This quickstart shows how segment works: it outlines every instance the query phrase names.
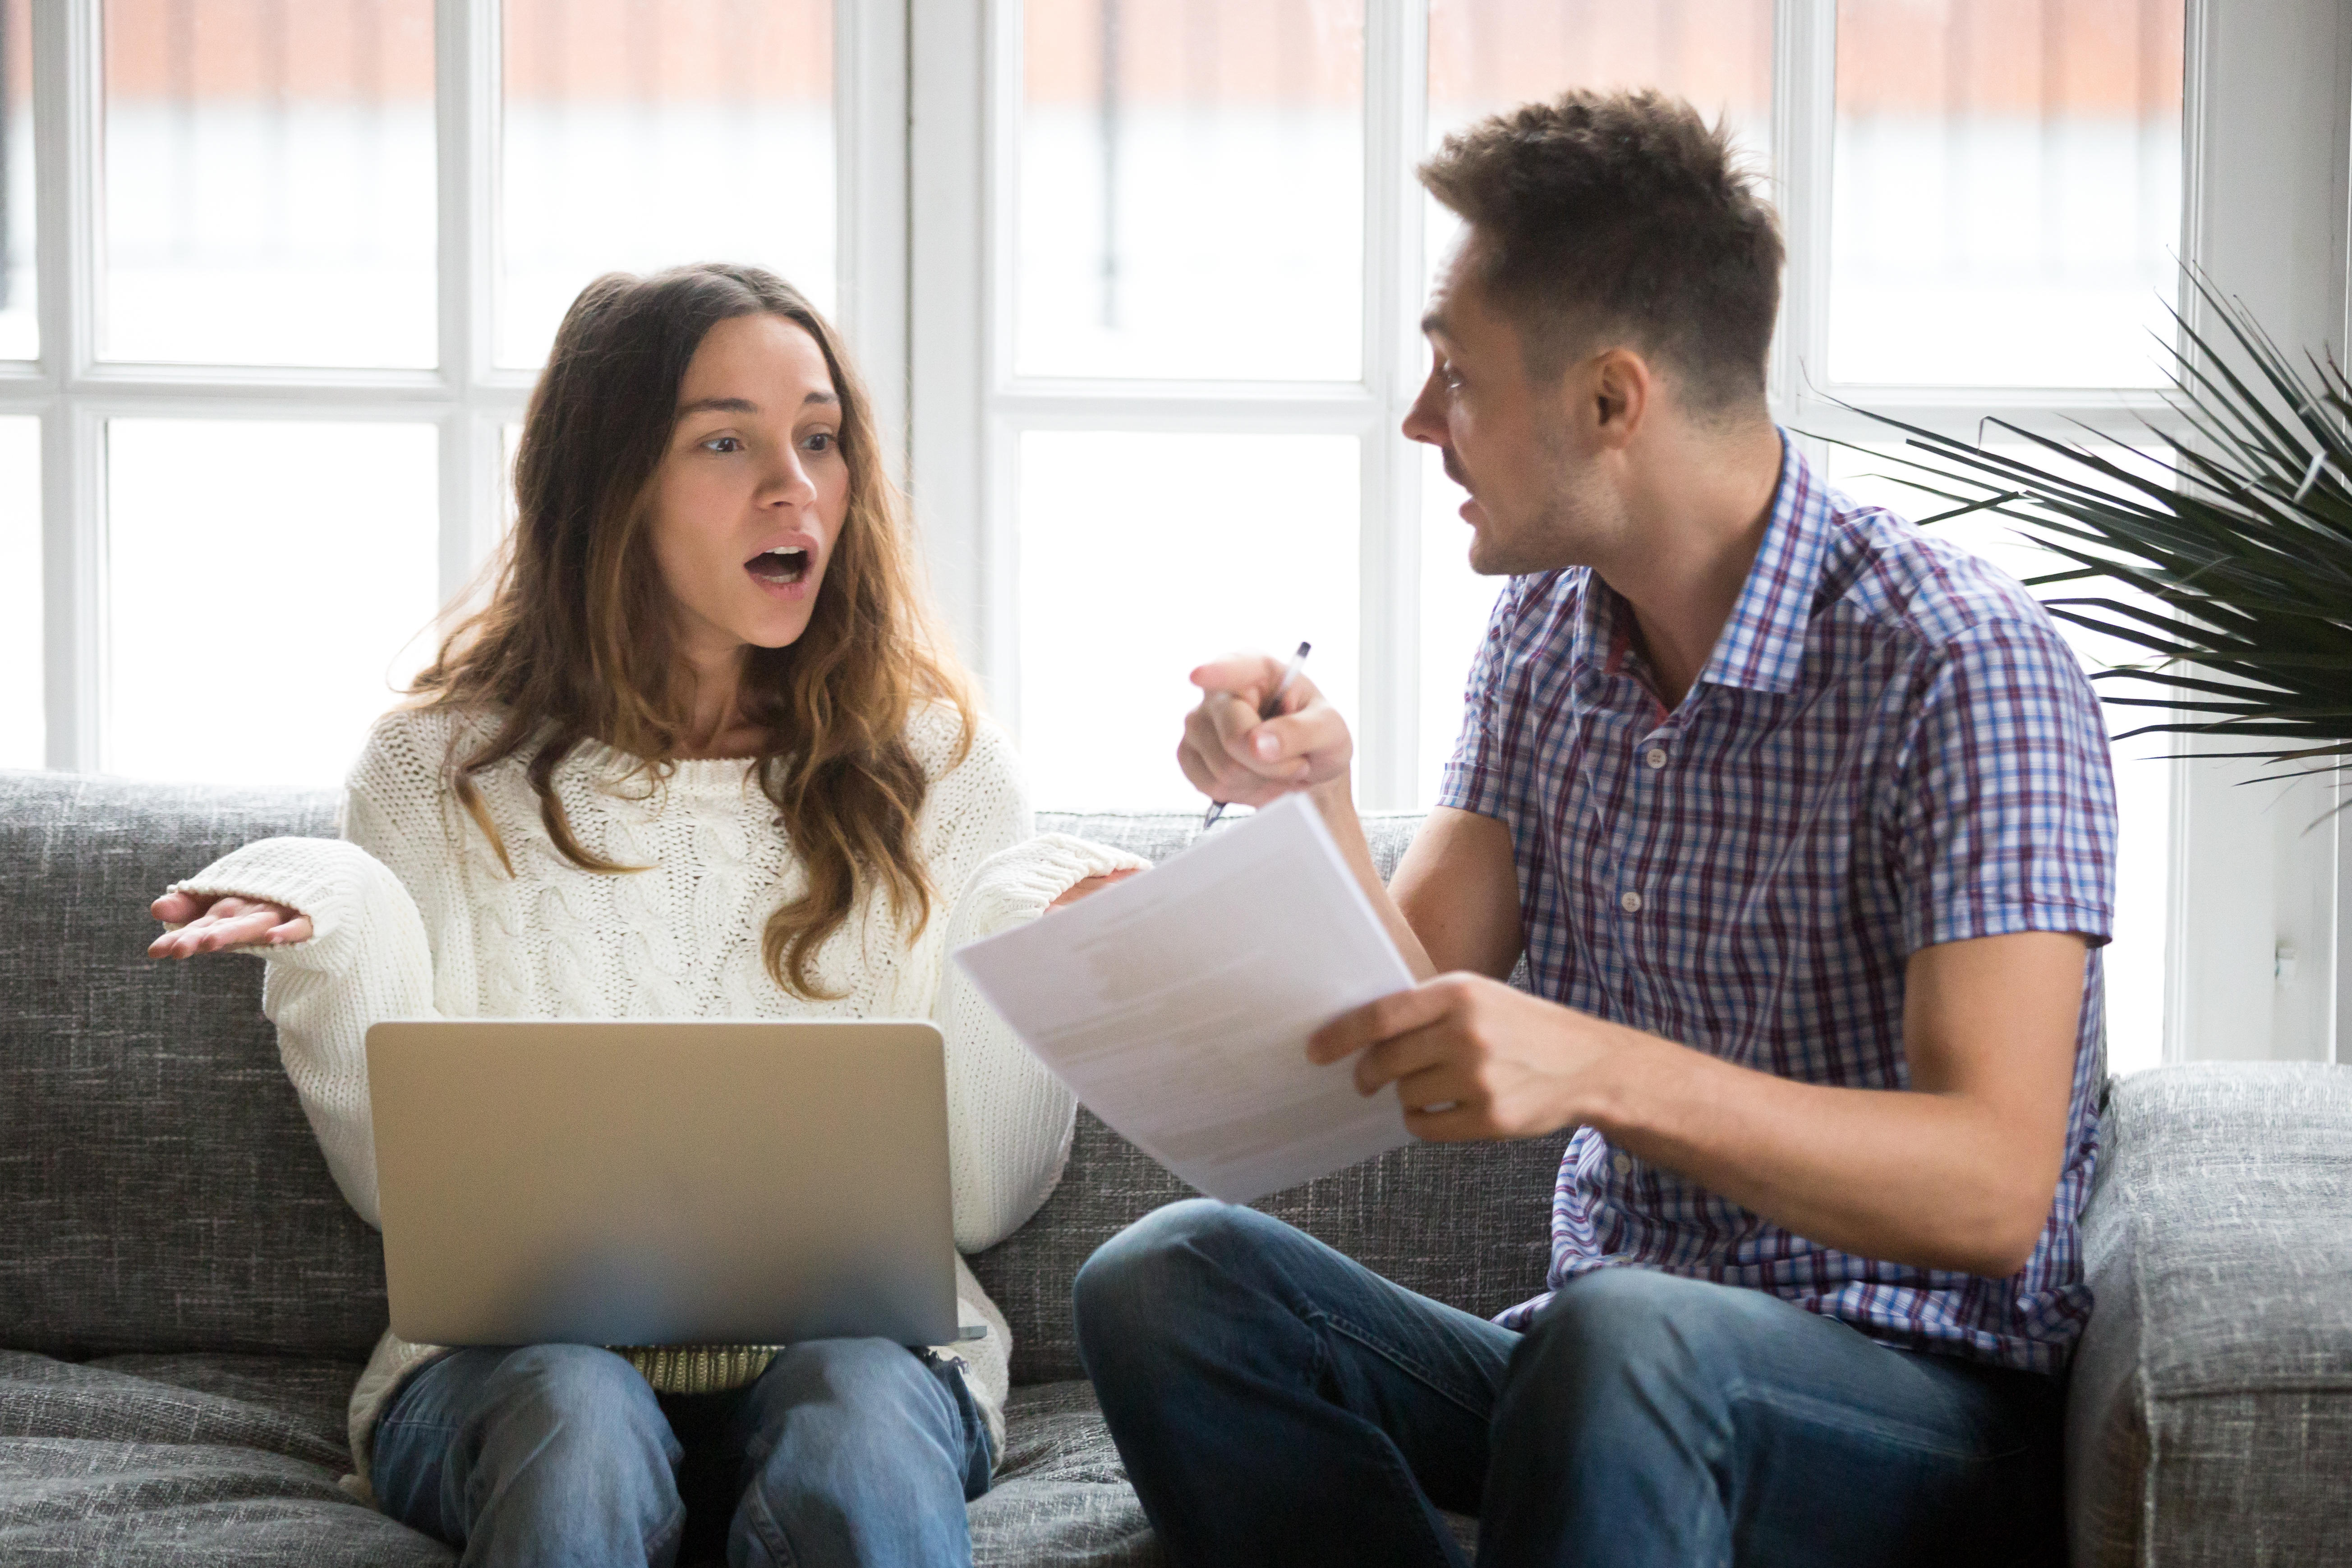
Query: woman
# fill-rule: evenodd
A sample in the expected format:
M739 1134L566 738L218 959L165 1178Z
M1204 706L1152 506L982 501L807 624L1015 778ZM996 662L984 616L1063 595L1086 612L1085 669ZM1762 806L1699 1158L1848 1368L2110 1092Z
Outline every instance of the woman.
M362 1038L371 1022L396 1016L933 1017L946 1034L957 1247L991 1246L1034 1213L1060 1174L1074 1105L945 962L951 947L1040 914L1139 867L1131 858L1062 836L1035 837L1008 742L976 712L920 595L866 400L829 325L782 280L751 268L701 266L593 282L569 311L530 406L518 460L519 521L489 603L449 639L404 706L380 721L349 780L340 841L272 838L236 851L157 900L158 957L246 947L268 958L264 999L289 1072L347 1200L373 1225L378 1214ZM354 1467L392 1515L464 1548L467 1563L671 1562L690 1512L738 1563L950 1563L970 1558L964 1511L1001 1451L1006 1324L959 1260L960 1316L986 1337L925 1353L865 1340L710 1355L558 1345L450 1352L384 1337L352 1395Z

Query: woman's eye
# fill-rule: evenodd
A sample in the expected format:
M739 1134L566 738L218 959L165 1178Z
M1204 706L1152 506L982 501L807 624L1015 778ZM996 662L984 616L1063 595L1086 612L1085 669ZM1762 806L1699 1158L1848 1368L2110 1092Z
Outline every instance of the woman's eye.
M824 453L833 450L837 443L837 439L832 432L817 431L807 437L805 445L812 452Z
M745 447L740 438L730 436L719 436L709 439L700 444L706 449L717 452L730 453L742 451Z

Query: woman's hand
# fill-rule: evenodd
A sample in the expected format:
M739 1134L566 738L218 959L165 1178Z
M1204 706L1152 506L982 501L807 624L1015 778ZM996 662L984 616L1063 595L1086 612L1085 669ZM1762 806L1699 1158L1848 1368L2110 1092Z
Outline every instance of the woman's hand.
M309 917L279 905L229 896L209 899L181 892L168 892L151 905L151 911L158 921L182 928L159 936L147 950L151 957L184 959L203 953L245 945L287 945L309 940L314 931Z
M1049 904L1048 910L1065 907L1116 883L1139 874L1139 869L1130 868L1106 874L1086 878L1071 886Z

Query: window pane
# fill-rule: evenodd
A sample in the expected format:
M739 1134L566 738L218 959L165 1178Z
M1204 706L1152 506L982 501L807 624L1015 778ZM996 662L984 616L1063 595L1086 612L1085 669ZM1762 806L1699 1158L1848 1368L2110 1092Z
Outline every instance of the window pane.
M2168 920L2171 765L2164 759L2181 748L2179 736L2142 735L2112 744L2119 829L2114 940L2105 952L2108 1069L2125 1073L2158 1065L2162 1055L2165 941ZM1906 471L1898 462L1843 447L1832 447L1827 470L1832 483L1858 500L1886 506L1915 521L1949 510L1954 503L1904 484ZM1981 555L2021 580L2069 564L2027 540L2009 523L1978 513L1933 525L1930 533ZM2145 663L2141 649L2062 621L2058 627L2089 670ZM2157 610L2156 601L2119 584L2100 584L2094 591L2076 582L2042 590L2045 597L2083 596L2087 591L2140 607ZM2130 710L2107 710L2110 733L2137 727L2152 716L2132 717ZM2042 463L2049 455L2021 445L1993 444L1990 448ZM2158 446L2148 456L2168 465L2171 453Z
M1303 639L1314 644L1308 668L1318 688L1352 720L1359 711L1359 443L1349 437L1029 432L1021 442L1019 596L1022 746L1040 806L1182 807L1201 803L1173 761L1184 715L1199 699L1186 676L1199 662L1241 647L1286 654Z
M1829 357L1831 376L1847 382L2073 387L2160 385L2160 352L2147 332L2168 341L2179 226L2183 0L1840 0Z
M43 637L44 619L39 419L27 416L0 417L0 669L7 672L0 680L0 767L36 768L43 766L46 753Z
M30 0L0 0L0 359L33 359L38 354L35 259L36 216L30 43Z
M430 655L436 602L436 435L432 426L114 419L108 427L110 770L187 781L340 784L373 721ZM239 679L189 680L184 675L192 645L236 660L249 672Z
M1445 764L1450 760L1461 730L1466 682L1497 595L1507 579L1474 574L1467 562L1472 531L1458 511L1467 493L1445 476L1438 449L1424 447L1422 488L1420 708L1416 805L1424 810L1435 804Z
M833 112L833 0L505 0L500 273L496 357L505 366L540 365L563 313L584 283L608 270L639 272L707 259L757 264L783 275L826 313L835 307L835 167Z
M436 363L436 159L432 0L105 0L105 304L101 352L109 358L170 362L416 368Z
M1355 380L1360 370L1363 72L1362 0L1029 0L1024 8L1024 110L1020 142L1017 369L1022 374Z
M1430 0L1428 42L1429 144L1433 151L1448 132L1528 100L1550 99L1573 87L1602 89L1649 87L1685 98L1704 115L1725 120L1756 169L1769 168L1773 47L1773 0L1655 0L1635 6L1599 0ZM1431 200L1426 208L1427 253L1433 268L1446 254L1460 226L1453 215Z

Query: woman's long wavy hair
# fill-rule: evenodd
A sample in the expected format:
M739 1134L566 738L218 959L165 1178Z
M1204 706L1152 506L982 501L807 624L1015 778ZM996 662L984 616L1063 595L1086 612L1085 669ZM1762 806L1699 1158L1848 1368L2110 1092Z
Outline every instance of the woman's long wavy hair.
M811 968L818 951L878 885L902 931L919 933L931 914L932 889L914 835L929 783L905 736L910 716L923 705L946 704L961 721L960 757L974 738L974 700L920 585L898 497L882 465L871 405L833 329L793 287L758 268L702 263L641 278L611 273L588 285L567 312L529 405L515 467L519 514L486 605L458 625L410 690L415 706L479 714L489 721L448 759L453 792L512 876L514 866L475 780L487 770L521 754L549 840L568 860L597 873L635 871L583 848L551 784L558 765L579 745L599 741L642 761L649 783L673 772L686 726L693 675L677 657L675 608L652 553L649 533L653 481L673 436L678 392L693 353L718 321L765 312L801 325L823 351L841 407L840 444L848 469L847 508L804 635L786 647L748 649L740 700L743 717L764 731L754 771L806 873L805 894L774 911L762 933L765 965L780 985L807 999L823 996Z

